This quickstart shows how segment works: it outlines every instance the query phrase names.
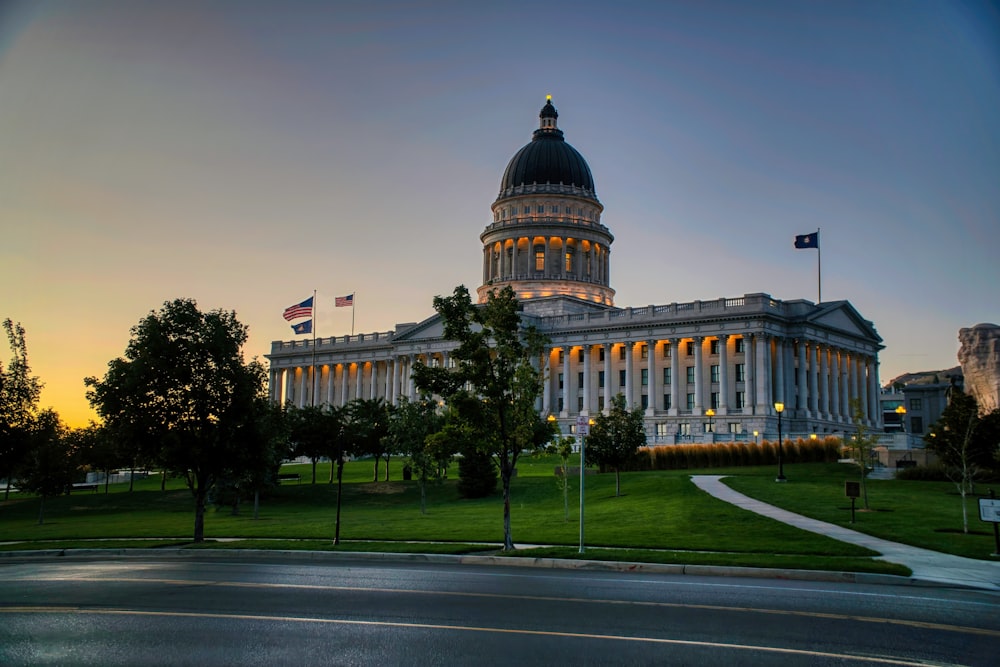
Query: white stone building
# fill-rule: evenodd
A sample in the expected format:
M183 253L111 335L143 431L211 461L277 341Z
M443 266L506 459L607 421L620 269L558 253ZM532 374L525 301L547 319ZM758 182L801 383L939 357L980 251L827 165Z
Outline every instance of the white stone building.
M538 406L541 413L555 415L565 433L572 432L576 417L604 409L613 395L623 392L629 405L644 409L649 441L662 443L752 438L755 431L771 439L777 435L776 403L784 404L783 429L786 434L835 433L850 428L850 401L859 398L872 428L882 428L877 356L883 339L847 300L815 304L806 300L781 301L760 293L716 300L616 308L610 281L612 233L601 223L602 210L587 162L564 138L557 126L558 114L549 100L540 112L540 126L530 142L511 158L492 208L494 221L483 230L483 284L477 289L481 302L490 289L511 285L523 304L523 318L548 335L552 343L539 363L545 368L544 390ZM417 359L429 365L447 365L453 343L442 338L442 324L436 314L421 322L398 325L393 331L324 338L312 340L274 341L269 355L271 399L281 402L342 405L354 398L381 397L393 404L402 396L417 397L409 370Z

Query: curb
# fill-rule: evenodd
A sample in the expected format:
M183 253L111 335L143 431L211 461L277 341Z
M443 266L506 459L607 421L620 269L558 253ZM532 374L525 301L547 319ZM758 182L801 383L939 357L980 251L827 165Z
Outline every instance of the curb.
M122 558L159 558L166 557L264 561L269 560L305 560L315 562L329 562L349 560L367 560L379 562L410 562L596 571L701 576L733 577L875 585L915 585L919 586L976 588L959 584L944 584L895 575L814 570L673 564L503 556L432 554L403 554L379 552L328 552L324 551L211 549L159 548L154 549L132 548L112 549L57 549L30 551L0 551L0 560L65 558L69 559Z

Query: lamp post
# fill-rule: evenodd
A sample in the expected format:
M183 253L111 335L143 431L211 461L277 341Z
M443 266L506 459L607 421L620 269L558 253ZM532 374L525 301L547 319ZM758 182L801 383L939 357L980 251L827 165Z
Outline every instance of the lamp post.
M782 433L782 415L785 405L781 402L774 403L774 408L778 415L778 458L779 472L775 482L783 482L787 481L783 471L783 456Z
M580 437L580 497L579 520L579 554L585 553L584 526L585 472L585 441L590 432L590 428L595 422L593 420L581 415L577 417L576 427L577 433Z
M758 430L754 430L753 433L755 445L759 444L758 440L759 432Z
M707 432L712 434L712 440L714 443L714 430L713 419L716 413L714 409L710 408L706 410L705 414L709 419Z
M907 410L903 405L899 405L894 411L899 415L900 421L901 431L904 436L904 447L908 449L907 444L905 421L905 417Z

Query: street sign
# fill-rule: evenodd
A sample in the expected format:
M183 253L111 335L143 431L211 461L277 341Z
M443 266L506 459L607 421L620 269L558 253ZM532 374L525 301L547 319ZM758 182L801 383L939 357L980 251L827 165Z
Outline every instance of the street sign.
M589 420L587 416L578 415L576 419L576 434L582 436L589 436Z
M979 498L979 507L980 519L985 522L1000 523L1000 499L988 498Z

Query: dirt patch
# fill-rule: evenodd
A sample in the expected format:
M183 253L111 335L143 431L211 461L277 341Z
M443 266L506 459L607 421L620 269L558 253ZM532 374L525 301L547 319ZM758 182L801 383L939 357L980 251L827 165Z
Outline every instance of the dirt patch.
M377 482L369 484L358 485L357 492L375 495L388 495L404 493L408 487L404 484L396 482Z

